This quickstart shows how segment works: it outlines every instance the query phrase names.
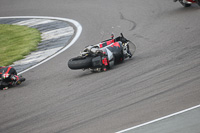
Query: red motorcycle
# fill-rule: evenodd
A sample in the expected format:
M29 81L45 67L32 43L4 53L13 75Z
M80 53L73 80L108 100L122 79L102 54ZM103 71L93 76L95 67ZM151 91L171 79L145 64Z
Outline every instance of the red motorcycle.
M185 7L189 7L194 3L200 6L200 0L174 0L174 2L180 1L179 2Z

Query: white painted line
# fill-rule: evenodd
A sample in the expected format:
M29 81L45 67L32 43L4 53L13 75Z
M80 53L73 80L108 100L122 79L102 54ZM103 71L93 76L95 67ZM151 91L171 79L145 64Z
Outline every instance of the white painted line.
M26 20L15 23L12 24L15 25L25 25L30 27L33 26L41 24L51 23L55 21L56 20L52 20L40 19L29 19L31 20Z
M44 20L30 25L31 26L39 25L44 24L55 22L55 20Z
M28 20L17 22L18 23L13 23L13 25L25 25L30 27L33 26L43 24L55 22L55 20L51 20L39 19L30 19L32 20Z
M44 31L41 35L43 41L52 39L57 38L64 37L65 36L69 36L74 34L74 30L73 27L64 27L66 28L62 28L49 31L45 32Z
M52 55L52 53L56 53L54 52L58 51L64 47L55 47L57 48L53 48L42 51L33 52L29 55L25 57L27 58L14 62L14 65L27 65L31 63L32 62L39 62L44 59Z
M127 129L116 132L117 133L124 133L124 132L132 130L137 128L151 124L155 122L157 122L164 119L175 116L176 115L178 115L191 110L195 109L200 107L200 105L199 105L192 107L178 112L165 116L151 121L138 125Z
M35 19L33 18L38 19L49 19L56 20L65 21L73 24L77 29L76 33L74 37L70 43L65 47L58 52L49 57L35 65L17 74L19 74L19 75L24 73L44 63L53 58L59 54L65 51L66 50L76 42L80 35L82 31L82 26L76 21L71 19L63 18L55 17L39 16L13 16L9 17L0 17L0 19L15 18L30 18Z
M29 19L31 20L26 20L19 22L13 24L16 25L14 24L18 25L28 25L36 23L42 20L38 19Z

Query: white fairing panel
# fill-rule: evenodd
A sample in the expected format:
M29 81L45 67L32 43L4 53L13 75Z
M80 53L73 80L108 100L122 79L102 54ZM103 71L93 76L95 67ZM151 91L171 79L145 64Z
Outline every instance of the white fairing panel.
M104 50L103 48L104 53L105 51L108 56L109 65L111 68L114 64L114 58L113 54L109 49L105 47Z

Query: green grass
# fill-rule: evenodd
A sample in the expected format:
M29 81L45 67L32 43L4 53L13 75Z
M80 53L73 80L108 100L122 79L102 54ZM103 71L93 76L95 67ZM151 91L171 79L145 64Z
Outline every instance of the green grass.
M33 51L37 50L37 46L38 44L41 40L41 36L40 32L36 29L27 27L27 26L10 25L6 24L0 24L0 66L5 66L10 65L15 61L22 59L32 51Z

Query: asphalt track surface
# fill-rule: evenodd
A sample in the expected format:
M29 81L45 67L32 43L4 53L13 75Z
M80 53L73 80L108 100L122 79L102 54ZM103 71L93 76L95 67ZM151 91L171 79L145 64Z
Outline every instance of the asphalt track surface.
M154 0L152 1L146 0L141 1L135 0L59 0L55 1L51 0L0 0L0 16L48 16L70 18L79 22L83 28L82 34L76 43L67 50L49 61L23 74L28 80L19 87L0 92L0 132L3 133L67 133L112 133L188 108L200 104L200 43L199 45L200 25L199 21L200 15L200 8L194 5L190 8L183 8L179 3L175 3L171 0ZM72 71L67 66L67 61L72 57L77 56L84 46L96 43L108 38L112 32L116 35L123 31L125 36L136 44L137 48L134 58L123 63L106 72L98 73L92 73L88 71Z

